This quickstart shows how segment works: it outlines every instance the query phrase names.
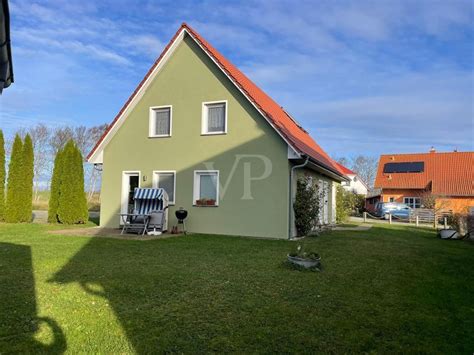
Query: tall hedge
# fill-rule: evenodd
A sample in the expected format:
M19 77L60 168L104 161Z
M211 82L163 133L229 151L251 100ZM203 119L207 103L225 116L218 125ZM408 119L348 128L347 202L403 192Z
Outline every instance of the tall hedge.
M34 162L33 143L31 138L29 134L27 134L24 141L22 152L22 172L21 176L22 184L22 189L20 205L20 222L31 222L32 216L32 208L33 188L34 166Z
M5 179L6 175L5 166L5 154L4 139L3 132L4 131L0 130L0 221L3 221L5 216Z
M87 202L84 190L84 182L83 159L79 150L72 140L66 144L60 159L59 193L57 209L57 218L60 223L70 224L85 223L88 219L88 215Z
M7 193L5 215L5 221L12 223L20 222L22 214L21 211L22 205L21 201L23 184L22 176L23 170L22 158L23 154L23 144L21 139L18 134L15 137L12 149L8 172Z
M51 181L50 196L49 200L48 217L48 223L55 223L59 222L58 216L59 198L61 188L60 187L62 178L63 160L64 152L62 149L57 152L54 162L53 173Z

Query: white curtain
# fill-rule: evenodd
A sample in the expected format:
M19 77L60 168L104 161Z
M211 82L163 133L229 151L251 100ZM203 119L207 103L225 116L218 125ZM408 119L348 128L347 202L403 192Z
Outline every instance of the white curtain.
M225 130L225 104L217 104L213 105L208 105L208 132L224 132Z
M166 109L160 109L155 111L155 134L158 135L169 135L170 131L170 109L168 108Z

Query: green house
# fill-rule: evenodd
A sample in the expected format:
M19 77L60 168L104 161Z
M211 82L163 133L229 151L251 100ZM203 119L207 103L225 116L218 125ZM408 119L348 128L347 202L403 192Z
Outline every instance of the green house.
M335 223L335 186L346 178L335 163L294 119L195 31L187 25L183 24L127 101L88 157L90 163L101 165L103 170L101 193L101 227L119 227L121 211L126 213L134 187L162 187L169 195L169 226L175 225L174 211L182 207L188 211L187 228L188 232L279 238L290 238L295 236L292 207L297 177L304 173L311 176L322 192L320 215L315 217L323 224Z

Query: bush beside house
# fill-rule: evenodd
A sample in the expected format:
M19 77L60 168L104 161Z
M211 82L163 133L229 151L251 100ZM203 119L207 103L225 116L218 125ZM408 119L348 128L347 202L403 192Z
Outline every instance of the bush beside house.
M308 176L298 178L295 201L293 207L295 215L295 225L297 230L298 236L304 236L309 234L317 224L317 217L319 214L319 205L318 190L316 186Z
M365 196L354 193L350 191L345 190L342 186L338 186L336 193L336 222L341 223L345 222L351 214L356 213L360 213L364 208L365 200Z

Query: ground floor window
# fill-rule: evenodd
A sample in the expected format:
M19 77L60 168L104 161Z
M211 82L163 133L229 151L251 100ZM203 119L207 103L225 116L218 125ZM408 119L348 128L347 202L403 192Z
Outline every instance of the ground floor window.
M395 198L394 200L394 197L390 197L389 200L389 202L394 202Z
M404 200L403 200L405 204L412 208L420 208L421 206L421 198L417 197L404 197Z
M175 204L176 178L176 171L153 171L153 188L163 188L167 192L169 201L171 205Z
M201 170L203 171L194 171L194 189L193 196L194 194L193 203L195 205L218 205L219 199L219 171Z

